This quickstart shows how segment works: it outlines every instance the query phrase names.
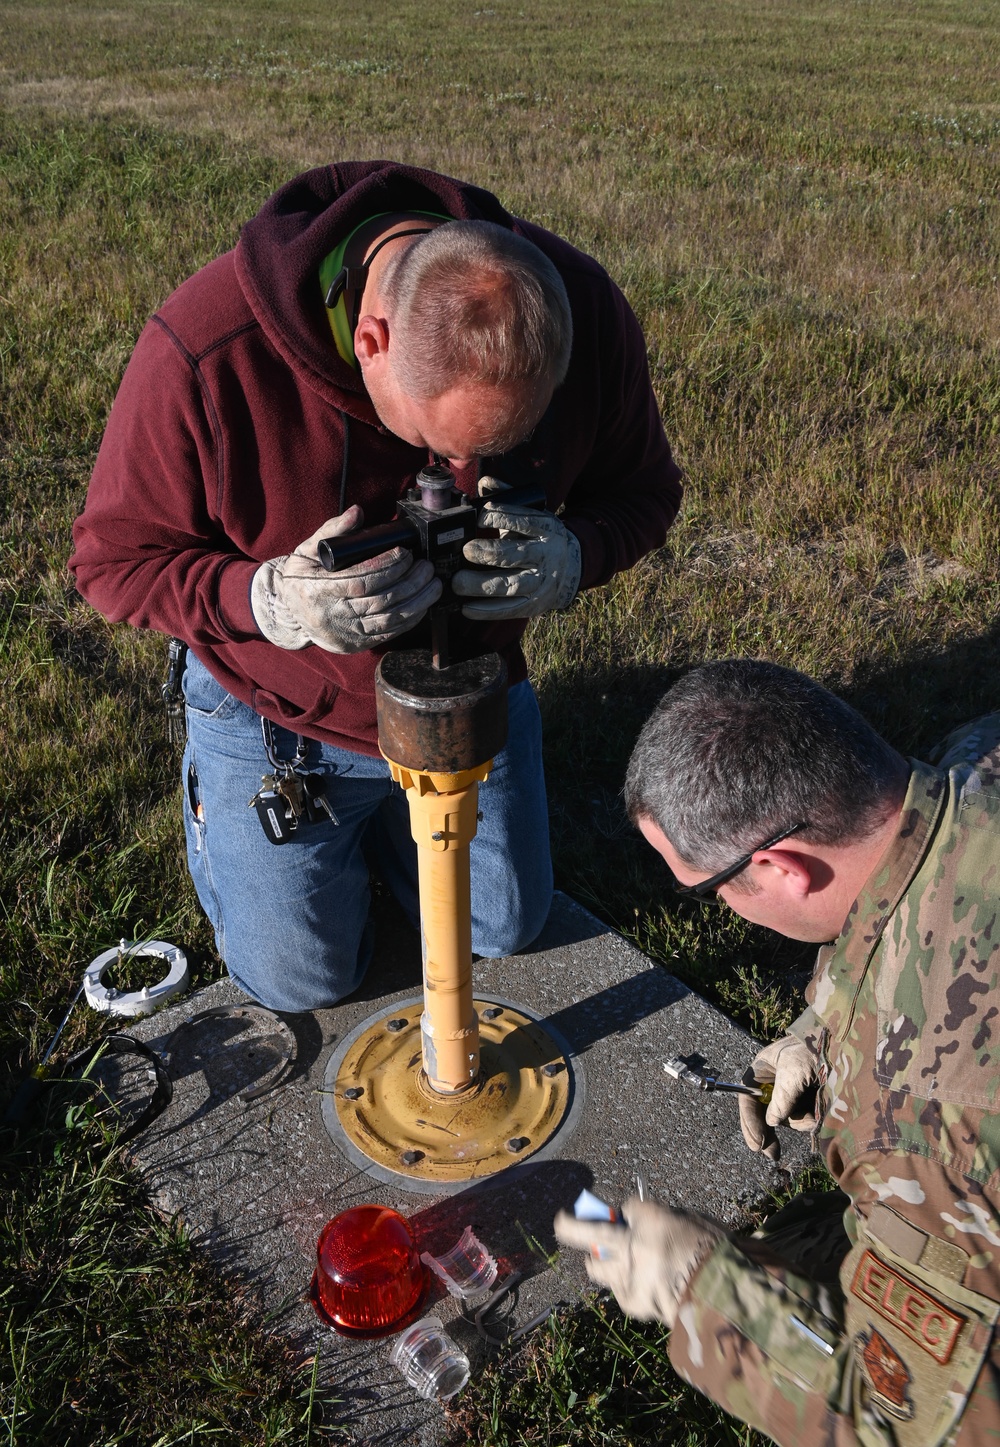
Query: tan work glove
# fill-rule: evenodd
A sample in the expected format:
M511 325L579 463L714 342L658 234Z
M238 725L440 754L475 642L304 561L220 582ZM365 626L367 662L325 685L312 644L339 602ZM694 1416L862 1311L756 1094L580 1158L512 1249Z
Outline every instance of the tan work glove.
M283 649L298 650L312 643L332 653L347 654L367 650L413 628L441 595L442 585L428 559L414 561L410 551L398 547L342 571L328 572L318 560L318 542L324 538L343 536L360 527L363 517L360 507L352 506L339 516L329 520L291 554L264 562L254 575L251 587L251 608L260 631L270 641Z
M780 1147L774 1127L783 1123L798 1131L811 1131L816 1128L815 1108L818 1079L818 1060L810 1048L793 1035L787 1035L760 1050L742 1079L748 1084L773 1082L773 1091L768 1104L758 1098L742 1095L738 1099L741 1130L750 1151L763 1153L774 1161L780 1157Z
M563 1210L557 1214L554 1224L555 1237L561 1244L588 1252L585 1264L588 1275L596 1284L611 1289L624 1313L639 1320L658 1319L672 1328L681 1299L695 1271L727 1233L709 1218L631 1197L621 1209L627 1226L578 1219Z
M508 486L490 477L481 478L478 492L489 499L479 515L482 527L499 529L499 538L473 538L463 546L465 560L489 571L458 569L452 579L452 590L457 596L472 599L462 607L464 617L483 622L529 617L570 606L578 591L581 572L581 554L578 540L555 515L528 507L503 504L502 495Z

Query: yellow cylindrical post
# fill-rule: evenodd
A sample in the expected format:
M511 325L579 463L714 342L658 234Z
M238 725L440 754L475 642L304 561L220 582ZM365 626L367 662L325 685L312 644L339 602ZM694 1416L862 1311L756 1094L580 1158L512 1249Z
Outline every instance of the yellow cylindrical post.
M379 748L396 783L406 792L418 858L424 985L422 1000L399 1001L347 1038L328 1072L323 1114L346 1138L351 1159L365 1158L406 1180L432 1182L447 1190L472 1179L491 1176L542 1147L566 1119L574 1084L564 1049L534 1019L507 1002L473 996L470 849L477 830L479 789L508 738L506 665L498 654L477 655L444 667L429 649L386 652L375 673Z
M479 1068L478 1018L473 1007L471 929L470 845L476 831L478 783L474 781L459 792L441 794L408 789L413 837L417 843L421 913L425 1006L421 1021L424 1067L429 1087L444 1094L463 1090L475 1081Z
M479 1072L479 1020L473 1005L472 982L470 846L477 829L478 784L488 778L494 757L505 746L507 731L506 665L498 654L478 655L442 669L436 667L430 651L391 651L381 658L376 674L379 746L394 779L408 794L412 834L417 845L424 969L424 1009L421 1020L424 1074L432 1092L454 1096L473 1087Z
M424 1070L430 1089L442 1094L457 1094L474 1084L479 1070L479 1020L473 1005L471 925L470 848L477 826L478 782L487 777L491 764L455 775L434 775L410 770L390 760L391 773L407 792L413 838L417 846L423 956L424 1004L421 1025Z

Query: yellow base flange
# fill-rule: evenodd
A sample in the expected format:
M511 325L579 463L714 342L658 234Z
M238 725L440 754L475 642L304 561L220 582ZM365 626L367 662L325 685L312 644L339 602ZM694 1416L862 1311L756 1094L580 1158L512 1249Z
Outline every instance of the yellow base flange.
M568 1112L571 1079L566 1056L538 1022L513 1007L474 1000L480 1024L480 1073L468 1091L445 1097L430 1090L422 1066L419 1004L379 1018L353 1042L341 1062L334 1085L334 1102L339 1123L349 1141L373 1162L400 1175L445 1183L492 1175L537 1151L555 1132Z

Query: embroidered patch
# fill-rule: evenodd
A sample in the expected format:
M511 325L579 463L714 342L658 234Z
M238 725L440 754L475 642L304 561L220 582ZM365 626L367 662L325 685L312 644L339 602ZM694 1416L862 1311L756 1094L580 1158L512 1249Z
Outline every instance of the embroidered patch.
M873 1401L898 1419L911 1420L915 1412L907 1391L912 1375L901 1357L879 1332L873 1328L867 1336L863 1333L858 1336L855 1345L861 1370L870 1387Z
M851 1287L852 1293L897 1328L942 1365L948 1362L965 1319L940 1303L921 1288L881 1260L871 1250L865 1250L858 1264Z

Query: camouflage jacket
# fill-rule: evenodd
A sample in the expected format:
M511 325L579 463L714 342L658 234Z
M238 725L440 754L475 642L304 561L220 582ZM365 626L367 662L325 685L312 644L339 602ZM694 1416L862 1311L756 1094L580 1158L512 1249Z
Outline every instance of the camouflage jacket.
M1000 1444L1000 1036L1000 713L957 731L943 744L938 768L914 761L897 836L866 883L835 942L823 947L807 995L808 1007L792 1028L819 1055L821 1125L817 1136L829 1170L851 1202L844 1221L851 1245L834 1288L820 1286L754 1241L724 1241L699 1269L682 1301L670 1354L679 1373L736 1415L784 1444L861 1444L865 1447Z

